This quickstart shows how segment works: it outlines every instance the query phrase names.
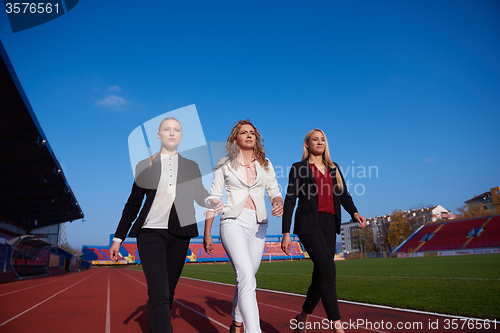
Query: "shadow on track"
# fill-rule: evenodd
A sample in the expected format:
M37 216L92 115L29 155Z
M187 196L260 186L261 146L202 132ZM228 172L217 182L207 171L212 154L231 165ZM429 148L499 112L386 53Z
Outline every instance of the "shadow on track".
M140 306L124 320L124 324L126 325L132 320L136 321L139 325L141 329L142 332L150 332L150 327L148 313L148 307L147 303L141 306Z

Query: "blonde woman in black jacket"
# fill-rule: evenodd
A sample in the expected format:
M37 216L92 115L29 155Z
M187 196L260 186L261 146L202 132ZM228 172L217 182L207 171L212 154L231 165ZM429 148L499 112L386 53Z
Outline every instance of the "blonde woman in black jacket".
M291 247L290 230L297 198L299 199L295 217L294 230L314 264L312 279L301 313L291 320L291 326L297 332L304 332L309 317L321 298L328 318L331 322L335 332L344 332L338 307L335 283L336 279L336 271L334 261L336 238L336 234L340 234L341 214L341 206L350 214L353 220L359 222L362 229L366 226L366 219L358 213L337 165L331 161L326 137L323 131L319 129L315 129L307 133L304 142L302 161L293 164L289 176L289 182L285 199L282 223L283 238L282 243L282 250L288 255Z

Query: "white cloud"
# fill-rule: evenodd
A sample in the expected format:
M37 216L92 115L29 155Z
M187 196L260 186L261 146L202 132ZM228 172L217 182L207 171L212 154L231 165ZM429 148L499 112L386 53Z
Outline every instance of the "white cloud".
M120 108L128 103L124 98L114 95L109 95L101 99L96 101L96 104L106 107L111 108Z
M112 85L114 86L109 86L108 89L108 91L117 91L117 92L121 91L121 88L117 85Z

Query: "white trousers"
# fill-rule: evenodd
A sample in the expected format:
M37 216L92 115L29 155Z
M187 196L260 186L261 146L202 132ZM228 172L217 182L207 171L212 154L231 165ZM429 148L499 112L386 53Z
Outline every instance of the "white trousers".
M265 240L267 228L267 224L258 224L255 211L248 209L243 209L242 213L235 219L226 219L221 221L220 226L220 235L223 246L230 260L236 275L236 287L233 299L232 315L235 322L243 322L245 333L261 333L260 324L259 311L256 296L256 281L255 276L260 265L265 244Z

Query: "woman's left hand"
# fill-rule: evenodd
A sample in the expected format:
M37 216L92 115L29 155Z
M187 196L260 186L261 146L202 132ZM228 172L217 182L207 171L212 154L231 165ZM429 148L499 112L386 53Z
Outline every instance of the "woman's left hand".
M361 228L361 229L366 227L366 218L365 218L358 213L355 213L354 216L355 220L359 223L360 223L359 228Z
M290 255L290 250L292 246L291 241L290 235L289 233L285 233L284 232L283 237L281 244L281 247L283 251L287 256Z
M221 214L224 206L222 200L215 198L209 200L209 208L215 209L215 210L217 214Z
M206 234L203 240L203 244L204 248L207 253L207 254L212 255L214 249L213 240L211 236Z
M272 215L276 217L279 217L283 215L283 199L280 197L275 197L272 201L273 208L272 211Z

